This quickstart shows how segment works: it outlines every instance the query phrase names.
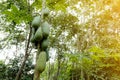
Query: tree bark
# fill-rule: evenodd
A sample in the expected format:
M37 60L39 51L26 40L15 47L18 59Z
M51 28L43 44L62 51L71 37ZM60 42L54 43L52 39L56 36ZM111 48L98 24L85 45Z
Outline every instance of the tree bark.
M28 39L27 44L27 46L25 50L25 56L21 66L19 70L15 79L16 80L20 80L20 79L22 72L23 69L25 65L26 60L27 60L29 55L28 51L30 42L31 32L32 31L31 24L30 25L30 30Z
M29 54L28 49L29 49L30 39L32 31L31 22L29 23L30 29L29 36L27 42L26 46L27 44L25 51L25 56L21 66L16 76L15 80L20 80L20 79L22 72L23 69L25 65L25 63L28 58ZM31 12L29 1L29 0L27 1L28 3L28 13L32 13Z

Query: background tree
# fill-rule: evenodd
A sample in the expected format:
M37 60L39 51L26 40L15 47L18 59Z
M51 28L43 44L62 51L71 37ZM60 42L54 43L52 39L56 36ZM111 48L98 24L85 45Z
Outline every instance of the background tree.
M18 71L21 65L21 62L19 62L23 59L21 58L25 56L22 54L20 54L20 55L14 58L15 59L10 59L8 64L5 64L5 63L1 61L1 69L0 73L1 71L0 75L1 73L0 78L2 80L15 80L16 74ZM32 56L29 56L31 57L27 60L23 70L22 69L23 72L21 76L21 80L32 80L33 76L33 72L34 66L32 63L33 59L32 61Z

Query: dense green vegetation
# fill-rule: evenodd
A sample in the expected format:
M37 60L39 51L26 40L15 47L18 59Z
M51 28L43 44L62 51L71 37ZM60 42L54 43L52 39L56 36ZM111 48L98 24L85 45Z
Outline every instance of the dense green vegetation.
M120 0L46 0L46 5L50 10L50 14L45 19L50 25L50 33L48 37L49 41L48 52L50 57L46 64L46 68L44 72L40 74L40 79L43 80L119 80L120 78L120 26L119 28L120 22ZM7 0L0 2L0 30L1 34L5 34L5 36L0 38L0 56L5 55L6 58L0 61L0 80L15 80L18 71L22 65L25 60L25 64L22 70L19 80L32 80L34 71L35 61L35 56L37 52L35 48L36 44L32 45L30 41L32 26L31 28L33 18L37 15L41 15L42 10L42 0ZM14 56L11 59L11 54Z

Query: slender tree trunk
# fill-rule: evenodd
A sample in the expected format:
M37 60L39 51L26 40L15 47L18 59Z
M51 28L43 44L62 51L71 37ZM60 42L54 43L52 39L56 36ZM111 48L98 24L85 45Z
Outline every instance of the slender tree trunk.
M83 73L83 63L82 63L82 56L81 56L81 80L84 80L84 73ZM82 54L81 54L82 55Z
M30 29L29 36L27 42L26 46L27 44L25 51L25 56L21 66L16 76L15 80L20 80L20 79L22 72L23 69L25 65L25 63L28 58L29 54L28 50L29 50L30 39L32 30L31 23L32 22L29 23ZM30 14L31 9L30 11L30 7L29 0L27 1L28 3L28 11Z
M77 63L75 63L75 68L76 80L78 80L78 75L79 75L77 70L78 68L77 67Z
M32 29L31 28L31 23L30 25L30 30L29 37L27 42L27 46L25 50L25 56L21 66L19 70L15 79L16 80L20 80L20 79L22 72L23 69L25 65L25 63L29 55L28 51L30 42L31 33Z
M72 62L72 80L74 80L74 62Z
M58 52L57 62L58 60L57 72L54 74L53 79L54 80L58 80L58 78L60 71L61 68L60 63L61 65L60 60L60 54Z
M58 53L58 67L57 71L56 80L57 80L60 72L60 55Z
M49 65L48 76L48 80L50 79L50 73L51 65L50 67L50 62L49 60Z

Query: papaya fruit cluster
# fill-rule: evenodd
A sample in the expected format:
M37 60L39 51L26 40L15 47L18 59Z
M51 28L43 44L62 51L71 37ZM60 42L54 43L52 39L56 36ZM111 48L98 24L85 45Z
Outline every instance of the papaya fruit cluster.
M36 69L41 72L43 72L45 68L46 64L46 63L49 59L49 55L48 51L47 47L48 49L49 42L48 38L50 30L50 25L47 21L41 22L41 16L38 16L34 17L34 18L32 22L32 32L31 39L30 40L35 47L36 48L40 48L41 52L39 52L39 54L36 64ZM45 11L44 12L43 16L47 16L48 14L47 13L49 12ZM40 47L37 46L40 45Z

